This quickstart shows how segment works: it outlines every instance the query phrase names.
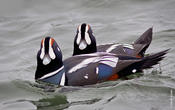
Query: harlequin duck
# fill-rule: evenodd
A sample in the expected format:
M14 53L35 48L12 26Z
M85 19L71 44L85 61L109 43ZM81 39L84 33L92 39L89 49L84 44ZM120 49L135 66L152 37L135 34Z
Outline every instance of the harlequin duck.
M132 44L124 44L114 43L102 45L96 46L96 40L94 36L91 28L89 24L84 23L79 26L78 26L76 35L74 41L74 48L73 55L87 54L95 52L105 52L119 54L132 56L137 57L143 57L146 50L150 44L152 40L152 28L150 28L145 32Z
M62 60L62 53L59 47L54 39L50 37L45 37L41 42L41 47L37 55L37 67L35 75L35 79L40 81L58 85L63 86L81 86L93 84L110 80L115 80L121 77L129 75L143 70L144 69L152 68L152 66L158 64L164 57L168 50L165 50L142 58L131 57L131 56L118 55L110 53L102 52L98 52L89 54L85 54L73 56L63 61Z

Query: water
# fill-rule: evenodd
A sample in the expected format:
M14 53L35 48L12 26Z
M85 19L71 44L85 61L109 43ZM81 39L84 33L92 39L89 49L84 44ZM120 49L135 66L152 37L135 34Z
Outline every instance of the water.
M132 110L175 110L175 59L174 61L175 51L174 47L175 43L175 0L76 0L72 1L60 0L12 0L0 0L0 110L57 110L61 109L74 110ZM171 49L166 58L160 64L151 69L145 71L139 76L133 76L128 80L122 80L111 82L107 82L95 85L84 87L64 87L60 88L49 86L44 87L42 84L35 83L34 79L34 75L36 67L36 56L42 38L49 35L55 38L63 52L64 59L72 55L73 41L77 26L84 22L88 23L91 25L98 44L111 43L111 42L130 43L137 39L145 30L153 26L153 41L146 53L157 52L164 49L171 48Z

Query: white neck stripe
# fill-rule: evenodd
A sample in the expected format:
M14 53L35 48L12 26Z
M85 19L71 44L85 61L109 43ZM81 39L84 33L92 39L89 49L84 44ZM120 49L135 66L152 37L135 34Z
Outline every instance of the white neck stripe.
M61 71L64 67L63 65L62 67L57 70L52 72L45 75L38 79L45 79L46 78L54 75Z

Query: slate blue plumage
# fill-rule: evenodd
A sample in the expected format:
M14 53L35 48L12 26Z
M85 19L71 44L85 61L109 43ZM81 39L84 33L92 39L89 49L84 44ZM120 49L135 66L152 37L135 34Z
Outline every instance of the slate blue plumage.
M64 72L64 67L62 70L58 72L54 75L44 79L41 81L47 82L52 84L59 85L61 80L61 77L65 71Z
M103 64L99 64L98 69L98 76L99 80L102 79L107 78L107 77L112 75L113 68L107 65Z

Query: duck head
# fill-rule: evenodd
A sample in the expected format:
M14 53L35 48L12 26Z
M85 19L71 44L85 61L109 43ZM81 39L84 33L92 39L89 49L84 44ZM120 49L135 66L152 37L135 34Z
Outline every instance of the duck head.
M59 47L54 39L50 37L47 37L43 39L42 38L40 50L38 51L37 58L37 68L35 74L35 80L37 80L49 83L60 85L64 85L65 81L65 77L64 66L62 60L62 53Z
M96 40L94 36L93 35L92 29L91 28L89 24L84 23L78 26L76 35L74 41L74 48L73 55L85 54L92 53L96 52L97 50L96 44Z

